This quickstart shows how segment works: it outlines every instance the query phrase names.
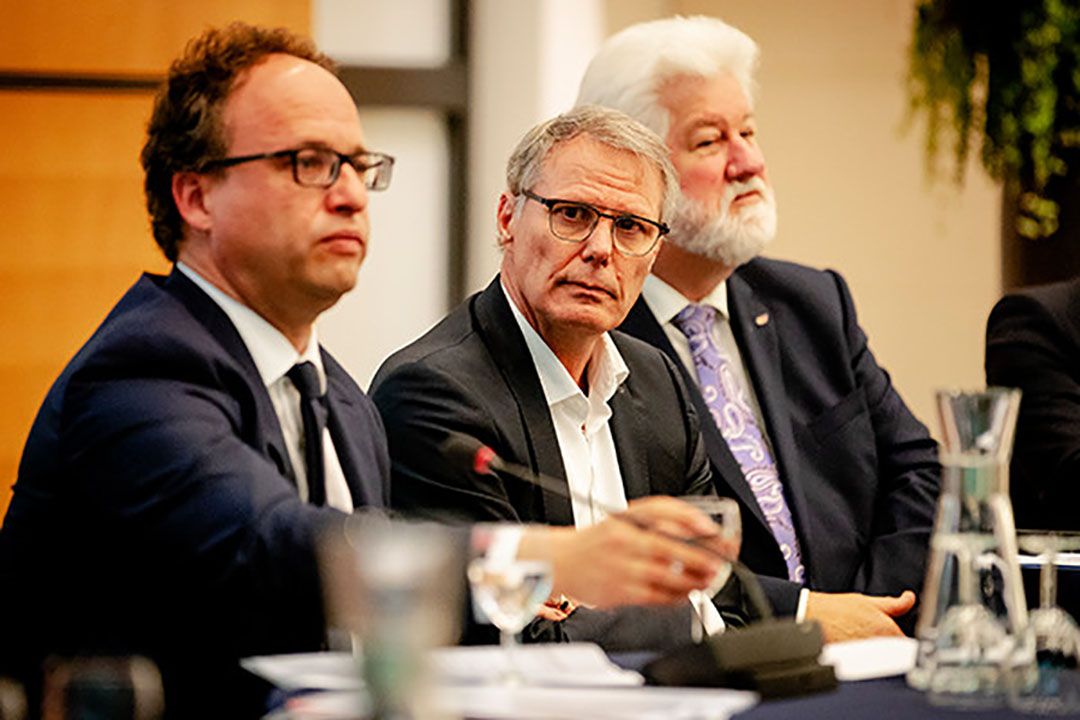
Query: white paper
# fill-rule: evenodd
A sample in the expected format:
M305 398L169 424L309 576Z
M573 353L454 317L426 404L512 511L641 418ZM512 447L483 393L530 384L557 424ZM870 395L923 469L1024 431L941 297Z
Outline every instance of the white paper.
M1080 553L1072 552L1058 553L1055 564L1060 568L1080 568ZM1023 567L1041 567L1043 563L1039 555L1021 554L1018 556L1019 564Z
M833 665L838 681L855 681L889 677L904 674L914 667L918 644L915 639L904 637L883 637L837 643L826 644L820 657L821 663Z
M277 687L287 691L307 689L332 690L356 690L362 688L359 659L346 652L309 653L251 657L241 660L241 666L250 672L266 680Z
M589 643L543 644L520 646L513 654L514 668L533 685L618 687L643 685L643 677L636 672L622 669L612 663L597 645ZM354 690L362 688L360 659L344 651L255 657L240 661L244 668L283 689ZM436 683L450 685L495 682L510 668L506 652L499 646L439 648L430 654Z
M504 687L492 685L441 687L433 691L434 709L451 717L481 717L492 720L723 720L758 703L757 694L744 691L710 689L638 687L601 689L596 688ZM365 698L355 692L326 692L302 696L289 701L286 710L289 718L333 718L363 716L367 706Z
M513 668L532 685L561 686L635 686L644 684L644 678L637 672L622 669L612 663L597 645L590 643L574 643L564 644L552 643L520 646L513 653ZM500 646L472 646L437 649L432 655L437 677L444 683L455 684L497 681L511 666L507 654Z

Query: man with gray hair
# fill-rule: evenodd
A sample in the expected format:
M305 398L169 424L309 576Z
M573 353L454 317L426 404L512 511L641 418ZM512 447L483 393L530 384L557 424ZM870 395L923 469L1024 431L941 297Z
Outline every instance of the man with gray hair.
M670 232L638 300L620 329L661 348L679 367L691 388L718 493L738 499L744 516L743 561L758 574L777 612L819 619L829 639L900 633L895 617L907 628L913 627L914 590L922 581L939 480L935 444L921 423L913 417L870 352L845 283L838 274L756 257L776 232L776 206L756 132L751 89L759 51L752 38L715 18L679 17L634 25L609 39L593 59L581 83L578 105L607 105L636 117L664 138L680 180Z
M371 392L387 429L392 465L392 505L408 512L450 522L507 521L588 527L639 496L710 494L712 483L696 415L676 366L655 348L613 331L633 305L660 247L675 190L675 174L661 140L624 114L601 108L582 108L541 124L526 134L508 162L507 185L496 208L498 240L502 253L501 274L422 337L386 360L374 379ZM610 650L669 647L687 641L696 625L688 604L671 610L633 608L608 614L560 603L526 631L527 639L593 640ZM492 448L500 457L566 484L561 492L509 478L478 474L447 461L440 447L451 433L467 434ZM695 597L701 622L711 632L724 622L707 597ZM726 587L722 603L741 619L742 600L737 582ZM674 576L683 572L677 564L668 568Z

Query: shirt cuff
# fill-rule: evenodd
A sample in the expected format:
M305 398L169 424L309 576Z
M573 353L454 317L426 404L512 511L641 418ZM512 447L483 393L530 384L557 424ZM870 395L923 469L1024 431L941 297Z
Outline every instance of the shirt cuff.
M809 593L809 589L805 588L802 588L799 595L799 599L796 611L795 618L796 622L800 623L804 621L805 617Z
M472 546L477 555L482 555L489 564L508 564L516 559L520 543L526 527L522 524L506 524L488 524L478 525L473 528L471 536Z

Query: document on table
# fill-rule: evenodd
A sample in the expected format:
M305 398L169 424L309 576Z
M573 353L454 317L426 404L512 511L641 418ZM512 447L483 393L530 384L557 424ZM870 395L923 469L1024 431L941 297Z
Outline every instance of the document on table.
M759 697L752 692L717 689L638 687L602 688L469 685L457 687L443 686L432 691L434 709L451 717L480 717L493 720L724 720L755 705ZM290 700L281 717L310 719L321 718L365 717L368 709L364 697L359 692L328 692L301 696Z
M528 645L517 648L513 655L513 667L533 685L619 687L643 685L641 674L615 666L599 647L590 643ZM361 688L361 660L348 653L311 653L247 658L240 663L244 668L283 689L351 690ZM430 654L435 680L439 684L471 684L495 681L510 667L506 652L499 646L438 648Z
M1072 552L1062 552L1057 555L1055 564L1060 568L1073 569L1080 568L1080 553ZM1019 564L1023 567L1042 567L1042 556L1025 554L1020 554L1018 557Z
M616 667L596 645L580 643L521 646L514 654L514 666L527 680L527 686L507 687L498 683L510 660L499 646L443 648L431 652L434 680L430 695L435 709L451 717L483 717L491 720L544 718L556 720L723 720L756 704L759 698L752 692L716 689L643 687L640 674ZM321 718L366 717L369 703L362 685L360 659L346 653L315 653L247 658L241 662L245 668L285 690L323 690L290 698L280 713L281 717Z
M883 637L837 643L831 643L824 646L820 659L823 664L833 665L838 681L854 681L881 678L905 674L914 667L917 651L917 640L905 637Z

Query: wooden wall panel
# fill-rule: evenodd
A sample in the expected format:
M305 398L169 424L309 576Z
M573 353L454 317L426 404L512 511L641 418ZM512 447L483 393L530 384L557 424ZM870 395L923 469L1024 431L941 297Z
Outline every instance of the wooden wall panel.
M94 330L114 303L144 270L165 271L168 265L152 240L142 194L142 174L138 159L152 102L151 93L0 91L0 336L5 340L0 359L0 518L5 514L26 434L44 395L70 357ZM96 0L82 4L53 0L0 0L0 71L161 75L186 41L206 27L236 19L308 32L310 10L307 0L188 0L182 4L151 0Z
M0 421L0 510L7 505L7 487L15 476L18 459L36 409L61 368L94 329L127 286L131 285L143 269L164 270L167 265L151 239L141 191L141 172L137 159L151 103L150 94L132 95L0 92L0 137L14 139L0 157L0 287L0 333L11 350L0 355L0 397L5 398Z
M310 13L308 0L185 0L181 3L162 0L93 0L85 3L67 0L0 0L0 69L61 72L130 73L161 73L189 39L207 27L222 25L238 18L255 24L282 26L309 33Z

